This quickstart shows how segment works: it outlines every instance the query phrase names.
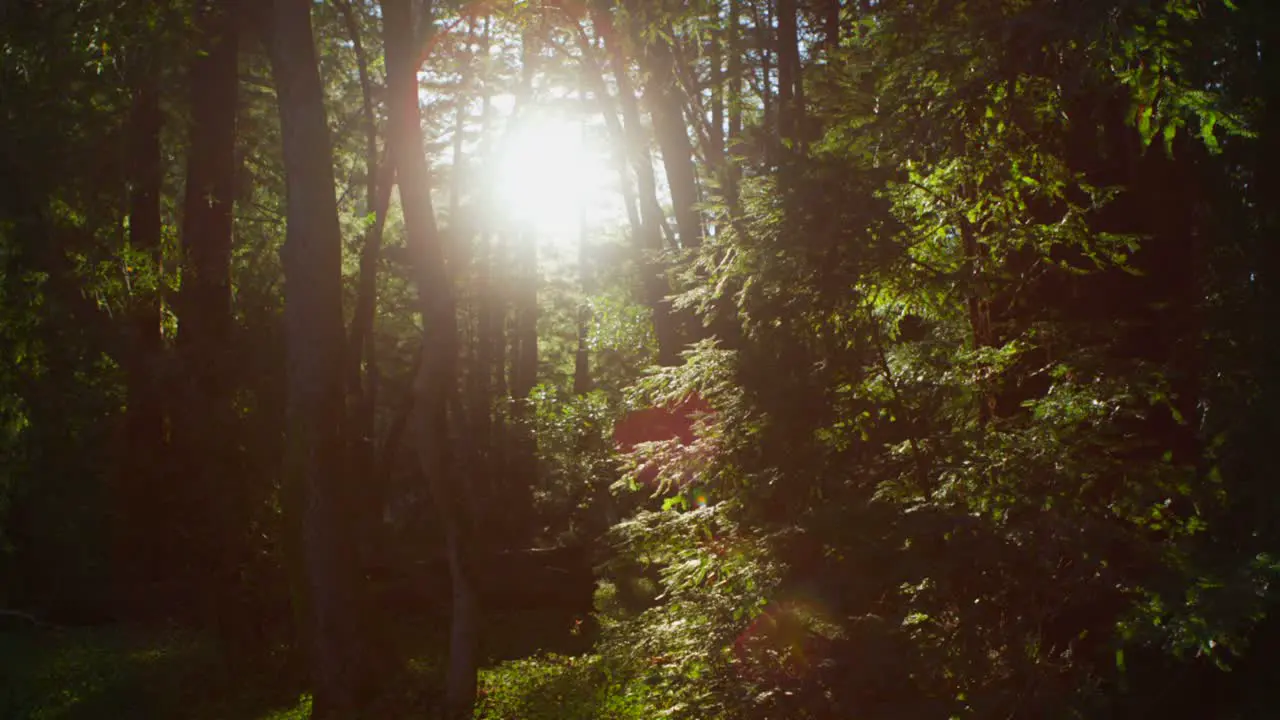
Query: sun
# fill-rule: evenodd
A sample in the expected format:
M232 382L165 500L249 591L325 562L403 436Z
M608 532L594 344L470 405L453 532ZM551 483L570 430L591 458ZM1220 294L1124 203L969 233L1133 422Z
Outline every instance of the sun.
M584 222L591 224L598 218L602 204L606 202L611 182L607 166L605 149L592 140L592 135L580 119L541 113L521 118L509 137L498 165L497 192L498 207L494 209L517 229L534 231L540 241L564 249L575 247Z

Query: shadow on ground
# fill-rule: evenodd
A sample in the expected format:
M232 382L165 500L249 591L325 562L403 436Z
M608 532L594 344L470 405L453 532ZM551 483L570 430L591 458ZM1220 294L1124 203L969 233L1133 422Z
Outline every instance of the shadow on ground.
M298 682L290 681L281 658L272 658L233 668L220 661L213 648L191 633L171 628L112 627L85 629L19 630L0 633L0 717L4 720L102 720L109 718L129 718L133 720L282 720L306 717L310 708Z

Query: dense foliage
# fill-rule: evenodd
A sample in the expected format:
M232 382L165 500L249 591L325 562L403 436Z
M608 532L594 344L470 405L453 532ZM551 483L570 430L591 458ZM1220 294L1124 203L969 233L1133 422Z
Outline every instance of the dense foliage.
M523 718L924 718L1269 717L1276 703L1280 506L1267 459L1280 430L1280 9L1267 0L699 0L452 3L445 0L43 0L0 7L0 636L1 669L0 714L81 718L146 707L163 717L283 715ZM200 697L155 688L214 677ZM583 147L545 152L566 133Z

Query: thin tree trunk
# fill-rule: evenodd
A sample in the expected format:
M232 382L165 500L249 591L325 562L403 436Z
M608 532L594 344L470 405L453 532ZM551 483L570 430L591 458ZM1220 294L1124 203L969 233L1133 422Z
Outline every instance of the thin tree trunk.
M341 15L355 55L361 91L361 111L365 142L365 215L373 214L373 221L365 235L360 255L355 306L347 343L346 383L349 405L351 452L351 473L362 489L356 508L362 563L367 555L381 548L382 513L386 502L386 486L377 470L376 445L376 412L380 377L377 359L374 330L377 302L377 279L382 243L395 169L390 157L379 163L378 129L369 59L363 43L361 25L350 0L339 0L335 4Z
M524 402L537 383L538 357L538 342L537 329L538 311L537 298L538 276L537 233L525 230L521 235L516 255L515 272L516 276L514 301L515 309L514 363L513 367L512 398L518 405Z
M709 82L711 86L710 99L711 110L710 161L714 168L719 168L723 163L725 151L725 82L724 55L726 47L726 22L722 17L723 7L720 0L716 0L712 6L711 17L713 29L709 56L711 67Z
M537 327L539 315L538 300L539 275L537 246L539 238L533 230L522 232L515 253L513 293L514 321L511 395L514 423L509 436L511 440L506 483L502 496L505 519L500 539L508 547L524 547L531 541L533 490L537 477L536 439L531 424L530 395L537 383L539 342Z
M494 235L489 270L489 283L492 306L488 326L489 346L492 350L492 358L489 368L493 398L506 398L508 394L507 368L509 351L506 339L509 301L508 288L510 279L507 260L510 242L506 233L502 232ZM495 412L492 428L491 457L490 463L491 473L487 487L491 497L500 495L501 478L505 477L508 464L507 439L509 433L508 416L503 412Z
M473 357L473 364L468 376L470 381L470 402L474 441L486 456L492 454L492 385L493 343L492 328L495 306L491 276L493 248L490 233L485 231L478 234L476 289L477 312L475 350Z
M773 57L771 49L775 36L773 22L772 3L764 3L762 8L758 4L752 7L756 43L760 56L761 75L760 92L762 104L762 124L771 136L777 129L777 111L773 80Z
M780 136L784 141L796 142L801 136L801 116L802 94L800 87L800 66L797 29L797 13L796 0L777 0L777 36L778 98L779 132Z
M741 138L743 128L742 93L743 67L741 33L741 0L729 0L729 14L727 19L728 33L727 87L728 121L726 145L726 154L734 153ZM736 162L730 160L726 163L725 194L728 198L736 199L738 195L737 188L739 181L739 175Z
M537 469L536 442L530 422L531 417L529 396L537 382L539 342L537 327L539 314L538 301L539 272L538 263L538 234L533 228L524 228L518 234L517 245L513 248L511 269L513 318L511 392L513 424L508 434L508 453L504 487L499 488L502 500L499 525L503 528L497 539L507 547L522 547L530 541L533 492ZM522 64L524 71L521 93L526 100L532 96L540 48L538 44L541 33L539 28L529 28L522 36Z
M491 282L494 288L494 311L492 319L492 343L494 354L492 370L493 374L494 397L503 397L508 395L510 385L508 381L507 368L509 361L508 345L506 341L506 330L508 311L508 294L502 290L509 284L510 277L507 268L507 258L510 244L507 234L503 233L496 238L491 273Z
M382 0L390 119L389 144L399 163L399 179L407 239L415 258L414 267L424 331L424 350L414 385L416 412L416 440L420 466L429 483L444 526L452 589L452 610L449 658L445 690L446 716L452 720L471 717L476 695L478 606L471 579L469 538L465 536L466 507L450 436L449 410L452 396L456 394L457 332L456 309L441 236L436 223L430 197L430 182L424 151L418 102L417 62L413 40L413 19L409 0Z
M492 326L495 302L491 278L493 259L493 234L488 223L481 221L478 226L476 256L476 335L472 366L468 372L473 441L484 459L484 475L490 478L494 476L492 437L492 381L493 343ZM482 98L481 117L482 167L491 167L493 159L491 136L491 121L492 104L490 80L487 74L491 44L492 17L486 14L480 40ZM491 183L485 183L482 192L483 207L492 207Z
M238 645L246 639L241 621L255 610L241 606L240 570L248 561L248 489L234 459L236 423L232 399L230 344L232 327L231 265L238 88L238 13L234 3L219 4L206 0L197 6L196 24L199 46L189 68L191 123L181 240L182 282L176 305L178 320L177 345L185 380L184 407L172 417L173 438L186 477L202 507L190 509L210 522L201 534L197 566L213 570L212 591L207 593L223 640Z
M591 315L589 299L595 289L589 264L588 241L588 226L586 208L583 204L579 210L578 245L578 279L583 298L578 310L577 323L577 342L574 359L574 375L573 392L579 396L591 390L592 385L590 369L590 359L587 346L588 330ZM586 77L580 76L578 91L584 119L588 111L586 84ZM585 136L585 121L581 130Z
M286 244L282 253L285 273L285 332L287 345L288 397L284 475L289 512L301 526L301 554L307 593L301 597L314 694L313 717L324 719L351 717L371 694L369 657L359 625L362 615L357 593L355 551L350 524L349 488L345 487L343 360L345 341L342 316L342 241L336 201L331 147L311 25L311 3L307 0L274 0L270 48L279 106L288 198Z

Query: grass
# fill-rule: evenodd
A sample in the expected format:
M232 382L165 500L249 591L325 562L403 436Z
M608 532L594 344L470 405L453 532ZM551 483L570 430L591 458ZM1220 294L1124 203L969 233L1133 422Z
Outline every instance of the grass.
M310 705L297 684L288 682L280 667L227 668L208 644L192 634L171 628L110 627L106 628L6 632L0 635L0 720L81 720L115 718L138 720L283 720L307 717Z
M214 646L198 634L173 627L116 626L100 628L0 631L0 720L302 720L310 715L310 700L301 681L287 672L282 659L265 660L246 667L230 667L221 660ZM586 633L565 637L566 617L531 611L497 615L487 622L480 652L494 664L481 672L481 714L485 718L595 717L591 711L602 703L592 685L599 680L596 661L545 652L579 653L591 648L591 639ZM430 698L440 695L440 659L422 651L444 645L443 624L436 620L402 623L393 636L394 652L406 661L405 676L392 681L380 717L421 716Z

